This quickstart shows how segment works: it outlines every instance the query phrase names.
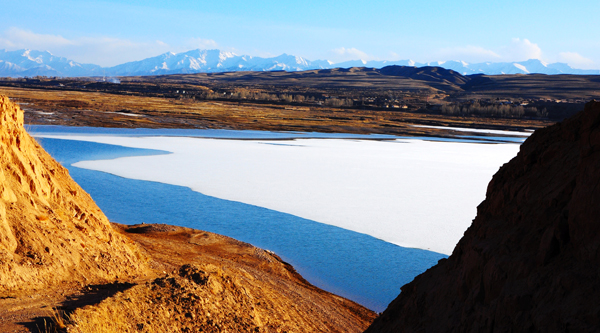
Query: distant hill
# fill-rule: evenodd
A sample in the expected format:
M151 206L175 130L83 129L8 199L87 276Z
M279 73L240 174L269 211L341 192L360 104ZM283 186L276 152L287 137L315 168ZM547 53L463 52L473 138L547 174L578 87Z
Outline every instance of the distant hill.
M311 61L298 56L283 54L276 57L266 58L235 54L219 50L197 50L180 53L168 53L111 67L103 67L92 64L82 64L63 57L57 57L46 51L24 50L10 51L0 50L0 77L16 77L49 76L70 77L93 76L134 76L245 71L301 71L317 69L349 68L353 67L382 68L387 66L432 67L439 67L455 71L463 75L478 74L498 75L503 74L572 74L591 75L600 74L600 70L587 70L575 69L564 63L548 64L536 59L518 62L492 63L488 62L471 64L461 61L418 63L411 60L389 61L370 61L356 60L339 63L323 60Z
M458 85L465 85L469 80L468 78L453 70L449 70L444 68L427 66L423 67L413 67L392 65L384 67L379 70L380 74L398 76L431 82L438 82L440 81Z

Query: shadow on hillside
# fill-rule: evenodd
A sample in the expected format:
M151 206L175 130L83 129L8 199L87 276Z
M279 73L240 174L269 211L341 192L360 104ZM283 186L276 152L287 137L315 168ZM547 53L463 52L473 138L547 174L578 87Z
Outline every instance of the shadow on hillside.
M136 284L125 282L112 282L114 283L91 285L85 286L75 294L68 296L65 301L60 304L54 311L54 315L66 317L77 309L89 305L94 305L99 303L108 298L113 296L119 292L125 291ZM62 332L61 328L56 326L56 318L50 315L37 317L28 322L23 322L19 323L28 329L32 332Z

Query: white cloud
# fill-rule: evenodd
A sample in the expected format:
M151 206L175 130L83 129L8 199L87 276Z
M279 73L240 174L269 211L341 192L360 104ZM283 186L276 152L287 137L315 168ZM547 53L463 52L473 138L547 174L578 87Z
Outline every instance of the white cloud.
M502 57L493 51L477 46L467 45L469 46L461 47L445 48L440 50L437 56L445 61L451 60L473 62L497 61Z
M592 69L594 64L593 60L586 58L575 52L560 52L558 56L559 61L565 62L569 65L574 68L588 69Z
M87 62L97 64L103 66L111 66L131 61L139 60L160 54L170 51L170 46L162 41L146 42L135 42L128 40L104 37L94 38L84 38L76 39L74 45L66 48L59 48L58 52L67 54L69 58L81 62Z
M59 35L41 34L13 27L0 34L0 48L4 48L9 50L28 49L47 51L59 56L63 56L81 63L91 63L103 66L111 66L131 61L139 60L170 51L171 45L159 40L152 42L134 42L130 40L106 37L84 37L69 39Z
M338 62L350 60L372 60L373 58L366 53L362 51L355 48L349 48L342 47L335 49L331 50L335 57L334 61Z
M245 55L250 54L253 56L255 56L265 58L269 58L278 56L280 54L276 54L271 52L258 50L259 49L254 49L250 52L244 52L234 49L230 52L237 54Z
M54 46L64 46L73 45L73 42L59 35L40 34L36 34L30 31L19 29L11 26L0 38L0 45L5 48L26 48L26 45L36 45L37 48L43 49Z
M503 61L523 61L531 59L537 59L542 60L542 51L540 47L536 44L531 42L527 39L513 38L508 46L501 48L500 53Z
M464 61L472 63L485 62L504 62L523 61L531 59L537 59L542 60L543 54L541 49L537 44L533 43L527 39L513 38L508 45L503 46L493 50L478 46L471 45L446 48L440 50L433 55L437 60L446 61L451 60Z
M218 43L211 39L195 38L191 38L188 43L191 49L213 49L218 48Z

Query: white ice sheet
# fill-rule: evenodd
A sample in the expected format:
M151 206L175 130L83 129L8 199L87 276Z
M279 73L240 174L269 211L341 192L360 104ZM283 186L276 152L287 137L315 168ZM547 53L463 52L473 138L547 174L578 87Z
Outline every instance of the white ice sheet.
M526 137L531 135L532 131L519 132L519 131L492 130L488 129L478 129L458 127L435 126L423 125L412 125L410 126L424 128L440 129L451 130L461 132L486 133L484 134L496 134L513 136L518 137Z
M152 156L119 158L114 160L76 162L77 167L107 172L123 177L186 186L207 195L264 207L367 234L395 244L450 254L476 214L476 207L484 198L488 182L501 165L515 156L519 148L518 144L490 144L435 142L411 139L390 141L342 140L336 139L303 139L292 141L258 141L168 137L57 136L43 135L49 137L113 144L130 147L166 150L174 154Z

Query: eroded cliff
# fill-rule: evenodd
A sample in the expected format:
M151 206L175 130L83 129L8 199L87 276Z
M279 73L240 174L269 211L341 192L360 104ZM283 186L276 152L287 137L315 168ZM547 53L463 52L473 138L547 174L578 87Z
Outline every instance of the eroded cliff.
M401 293L366 332L476 332L539 331L546 332L597 331L600 326L600 221L600 103L592 101L586 105L585 110L569 119L547 128L536 131L522 146L517 156L501 168L489 184L485 201L480 204L476 218L449 258L445 259L401 288Z
M0 96L0 297L24 291L43 288L65 282L95 283L139 277L148 273L147 261L133 242L114 231L107 219L90 197L70 177L67 170L49 156L26 132L23 126L23 111L4 96Z

